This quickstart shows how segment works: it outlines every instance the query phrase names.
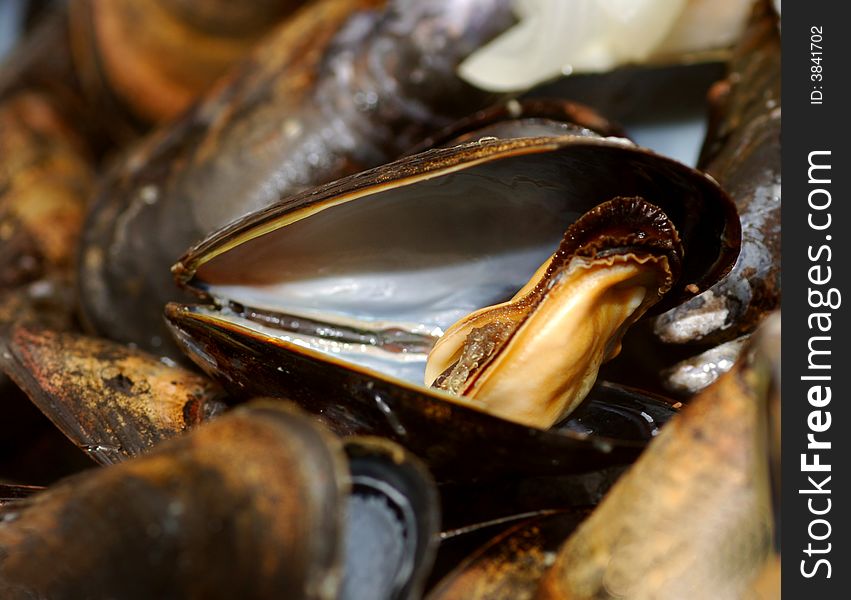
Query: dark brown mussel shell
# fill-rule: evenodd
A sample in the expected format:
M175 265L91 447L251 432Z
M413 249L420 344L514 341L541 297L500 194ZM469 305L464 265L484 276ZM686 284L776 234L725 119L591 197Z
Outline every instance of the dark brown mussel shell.
M134 598L239 598L403 599L418 594L424 574L430 569L438 523L434 486L422 466L388 441L356 440L347 448L315 422L286 404L260 401L235 410L157 448L148 455L72 477L45 490L0 507L0 595L5 599L39 597L62 598L107 597ZM383 542L384 558L398 557L403 569L390 570L388 562L373 564L346 548L374 546ZM400 521L378 532L374 527L357 527L360 520L371 526L379 519ZM399 506L419 513L407 520L396 512ZM53 565L48 576L43 567L49 560ZM368 497L359 488L370 488Z
M631 461L651 437L641 435L620 440L598 429L591 434L556 428L547 431L523 426L485 413L468 402L382 372L276 336L274 331L289 327L325 336L324 343L351 342L372 352L373 347L406 359L434 343L435 337L401 329L380 314L388 302L435 297L442 301L456 291L485 287L489 302L512 296L559 243L565 229L583 213L616 196L640 196L662 208L676 226L685 247L682 275L657 308L663 310L717 281L734 261L740 234L736 213L729 199L711 179L676 162L618 139L563 136L481 141L425 152L293 197L231 225L194 248L172 269L178 281L216 306L168 306L165 314L182 349L235 396L261 394L288 398L304 406L339 434L377 434L389 436L425 460L439 481L522 473L526 475L586 471ZM388 286L369 307L379 314L360 313L386 326L375 331L358 330L366 321L327 323L318 294L306 294L309 315L265 293L314 277L349 279L365 272ZM509 276L502 256L522 256L528 272ZM222 297L223 291L239 296L246 285L254 286L248 296ZM482 287L481 275L501 279ZM465 269L486 263L476 274Z
M83 83L88 101L106 110L117 110L145 123L165 122L176 117L202 92L211 86L228 68L245 54L281 20L307 2L303 0L267 0L244 3L203 0L72 0L69 4L71 44L78 76Z
M197 363L235 394L249 396L264 390L267 395L291 400L315 414L318 419L339 435L379 435L397 441L425 462L437 480L442 482L584 472L632 462L656 432L642 429L642 413L656 412L660 426L677 411L673 406L656 399L624 399L619 419L592 390L589 403L577 410L577 417L547 431L529 427L485 413L432 390L318 356L300 355L278 340L270 339L192 311L171 307L168 312L180 343ZM583 431L583 417L595 423L593 435ZM623 438L606 435L612 427ZM618 387L611 393L620 395Z
M240 409L165 444L149 455L74 476L21 501L5 505L0 513L0 597L12 599L37 597L64 598L107 597L133 598L240 597L329 597L339 576L340 538L347 487L346 463L338 442L307 419L282 406Z

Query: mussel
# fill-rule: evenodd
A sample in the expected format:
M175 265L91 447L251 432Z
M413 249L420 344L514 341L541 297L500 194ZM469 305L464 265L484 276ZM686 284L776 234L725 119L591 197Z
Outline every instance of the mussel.
M0 331L13 322L40 322L59 329L70 328L74 322L73 264L87 197L93 188L95 176L93 160L86 143L62 109L50 94L32 90L4 91L0 82ZM0 389L6 377L0 372Z
M296 400L342 434L377 432L391 436L424 457L439 477L494 471L590 470L623 459L632 444L612 445L611 440L525 427L486 413L481 404L422 386L427 356L448 326L471 312L509 299L523 287L558 246L566 229L581 215L592 211L591 222L638 237L648 236L610 202L611 198L644 198L675 227L682 245L682 265L656 309L672 306L716 281L733 263L738 241L738 222L731 202L712 180L680 164L618 139L568 135L542 138L487 139L419 154L290 198L227 227L192 249L172 270L178 281L210 303L202 306L169 305L165 313L179 344L190 357L237 396L259 392ZM590 236L602 244L594 250L616 257L630 236ZM483 460L461 465L456 456L480 454ZM442 431L440 445L434 445L435 430ZM574 340L558 340L568 347Z
M153 124L172 118L180 112L277 23L304 2L297 0L251 2L233 7L231 3L203 0L163 1L159 0L73 0L68 2L30 3L45 8L34 28L0 67L0 96L11 90L45 93L62 108L63 114L99 156L135 139Z
M259 402L236 410L158 448L149 455L74 476L40 492L18 487L4 492L26 497L0 506L0 595L5 599L40 597L61 598L106 597L135 598L244 598L399 599L419 597L436 546L439 516L435 486L418 461L390 442L373 439L353 439L344 444L287 404Z

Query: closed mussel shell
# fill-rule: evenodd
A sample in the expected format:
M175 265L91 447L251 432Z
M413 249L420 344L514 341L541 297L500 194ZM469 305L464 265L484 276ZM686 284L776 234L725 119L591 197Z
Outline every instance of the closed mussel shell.
M353 437L345 440L344 447L348 459L352 490L348 502L344 576L340 597L346 600L386 598L420 598L426 578L431 569L439 539L440 518L440 502L430 474L419 460L396 444L385 439L372 437Z
M557 511L528 518L513 525L494 537L464 559L429 592L427 600L532 600L535 596L540 579L552 563L561 544L588 514L588 510L576 509L569 511Z
M80 292L84 321L99 334L177 356L160 317L163 304L180 299L167 270L186 248L236 218L274 203L280 198L392 160L430 134L493 101L493 95L472 87L457 76L454 68L468 54L512 24L514 19L509 0L437 0L427 3L398 0L316 0L296 12L179 119L154 134L128 154L102 180L89 216L80 251Z
M253 598L283 596L298 598L332 598L339 579L339 532L343 524L343 505L348 486L345 461L337 442L309 420L282 406L243 408L167 443L147 456L72 477L43 492L4 507L0 531L0 594L4 598L44 597L57 598L109 597L133 598Z
M728 75L711 89L709 96L710 112L709 129L698 165L718 180L735 202L742 221L742 242L740 255L729 274L710 289L654 321L654 332L662 342L673 344L717 345L753 332L766 316L781 305L781 227L781 58L779 18L768 2L756 2L749 26L728 66Z
M278 22L305 2L299 0L271 2L232 3L204 0L183 0L163 2L158 0L74 0L70 4L70 32L75 65L90 102L109 108L121 110L143 123L156 123L172 119L185 109L196 96L206 89Z
M438 520L434 486L426 472L399 448L387 441L355 440L345 450L336 438L288 404L259 401L235 410L161 446L148 455L75 476L42 491L16 486L0 487L4 503L0 511L0 594L4 599L39 597L62 598L104 597L141 598L407 598L416 593L430 566ZM370 562L350 549L377 542L385 542L385 558L395 557L402 567L385 574L390 564ZM383 520L395 521L398 532L357 526ZM390 583L381 588L379 579ZM43 567L52 564L48 575Z

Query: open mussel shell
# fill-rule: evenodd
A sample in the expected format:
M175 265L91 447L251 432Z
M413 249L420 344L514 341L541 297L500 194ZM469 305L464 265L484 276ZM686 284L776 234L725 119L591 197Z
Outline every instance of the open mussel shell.
M148 455L72 477L52 487L0 507L0 597L243 598L402 599L419 588L423 573L430 569L437 524L434 484L415 460L389 442L357 441L344 450L338 439L288 404L258 402L235 410L157 448ZM386 506L420 510L420 515L399 519L400 541L415 541L398 549L399 562L408 569L391 571L392 588L376 589L375 581L387 564L371 564L361 556L348 556L347 548L373 544L375 537L393 538L392 531L357 528L358 521L373 516L358 506L365 476L373 489L395 499ZM359 586L367 578L372 586L366 592ZM367 574L349 574L352 568L366 569ZM46 577L44 564L54 564ZM358 586L344 584L351 578Z
M169 305L165 313L180 345L189 356L236 395L261 394L290 398L319 416L340 434L387 434L424 458L439 479L495 471L589 470L632 459L647 439L616 441L597 431L595 435L531 429L483 413L475 404L421 385L426 355L442 331L466 313L511 297L559 244L566 228L579 216L611 198L639 196L661 208L678 229L685 251L682 274L657 309L671 306L717 280L733 264L740 234L733 204L709 177L620 139L562 136L482 141L425 152L291 198L233 224L195 247L172 269L178 281L214 304L206 306Z
M438 392L312 352L295 352L288 344L191 309L170 305L168 312L178 340L194 360L236 396L249 397L260 393L297 402L339 435L380 435L399 443L422 459L439 482L584 472L633 461L653 436L635 422L651 411L673 415L676 410L662 401L648 398L638 404L623 398L625 416L614 430L625 437L611 437L600 431L605 427L596 416L594 435L576 430L583 426L573 420L546 431L499 418ZM588 412L612 416L605 408L592 407Z

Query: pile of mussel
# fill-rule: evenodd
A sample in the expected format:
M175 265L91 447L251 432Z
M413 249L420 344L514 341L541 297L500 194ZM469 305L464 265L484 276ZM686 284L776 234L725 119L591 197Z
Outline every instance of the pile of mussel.
M626 20L607 15L601 4L517 0L257 0L73 0L18 4L38 7L0 68L0 388L5 414L0 425L0 598L244 598L413 599L779 598L780 232L780 15L768 1L726 0L715 14L705 0L648 3ZM626 122L706 94L710 105L706 136L695 168L632 142ZM581 17L588 22L558 43L557 66L544 64L554 30ZM515 73L528 45L536 66ZM648 36L625 50L624 36Z

